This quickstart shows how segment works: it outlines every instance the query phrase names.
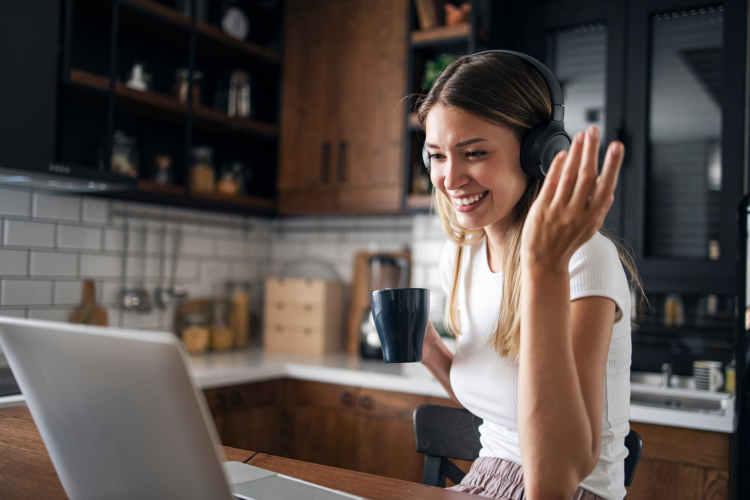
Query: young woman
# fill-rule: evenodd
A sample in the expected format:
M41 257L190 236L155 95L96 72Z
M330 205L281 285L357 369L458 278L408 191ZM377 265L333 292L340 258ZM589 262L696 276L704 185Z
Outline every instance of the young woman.
M456 489L499 499L621 499L625 496L623 459L628 455L623 441L629 430L630 309L632 300L623 264L639 282L631 259L599 231L611 203L624 152L622 144L614 141L608 147L601 174L597 176L599 132L595 126L573 136L570 151L557 154L544 181L525 175L519 162L522 139L532 129L551 120L550 93L540 73L520 58L496 52L461 57L448 67L419 105L418 114L426 133L425 144L431 158L431 180L436 189L436 208L449 239L441 257L442 282L447 294L446 325L459 338L455 357L445 346L431 323L428 327L422 361L454 399L485 421L480 428L482 449L469 474Z

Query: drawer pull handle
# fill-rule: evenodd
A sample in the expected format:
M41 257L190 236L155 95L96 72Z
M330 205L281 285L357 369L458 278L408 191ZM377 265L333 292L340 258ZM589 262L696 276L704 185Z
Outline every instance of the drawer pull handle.
M280 333L284 331L284 327L280 325L277 325L276 327L276 331Z
M373 408L373 401L370 397L366 396L362 396L359 400L359 406L365 410L369 410Z
M312 304L306 304L305 303L304 308L306 311L311 311L313 308Z
M340 399L341 403L345 406L353 406L354 402L354 399L353 394L347 391L342 393Z
M312 333L312 332L311 328L307 327L303 329L303 331L305 335L311 335Z
M283 310L285 306L283 302L279 302L277 303L277 307L279 310Z

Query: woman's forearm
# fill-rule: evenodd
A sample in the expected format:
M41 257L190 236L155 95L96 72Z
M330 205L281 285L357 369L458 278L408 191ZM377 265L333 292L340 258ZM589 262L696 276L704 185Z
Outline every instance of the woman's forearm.
M589 474L596 462L593 436L576 367L572 341L569 278L567 270L552 271L547 267L536 267L525 263L522 272L521 299L521 344L519 364L519 433L527 495L534 500L552 498L569 499L580 481Z
M422 363L432 374L437 379L453 401L460 404L457 399L452 389L450 381L450 371L453 359L453 354L447 347L437 334L430 335L429 329L434 327L430 323L423 347L423 354Z

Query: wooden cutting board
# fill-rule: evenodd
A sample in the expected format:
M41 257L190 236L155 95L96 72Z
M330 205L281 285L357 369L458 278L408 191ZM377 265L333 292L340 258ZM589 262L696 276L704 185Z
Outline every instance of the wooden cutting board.
M395 259L404 258L409 262L410 271L411 273L411 254L408 250L399 252L359 252L355 255L352 282L350 303L346 327L346 351L351 354L359 354L360 332L360 328L364 311L370 307L370 272L369 259L375 255L388 255ZM407 286L409 286L410 281L410 277Z
M73 311L71 318L71 323L76 323L100 326L108 326L108 314L106 309L99 307L96 302L96 283L92 280L87 280L83 282L82 291L82 303L81 307Z

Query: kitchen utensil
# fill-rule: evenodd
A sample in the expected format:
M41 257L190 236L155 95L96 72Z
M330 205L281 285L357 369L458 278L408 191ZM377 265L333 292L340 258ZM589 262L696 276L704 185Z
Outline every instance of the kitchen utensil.
M166 309L170 305L171 297L168 287L164 286L163 282L164 278L164 272L167 230L166 226L162 226L162 229L160 241L160 253L159 276L159 282L154 291L154 301L158 308L162 310Z
M722 363L717 361L693 361L693 375L697 390L716 392L720 390L724 384L724 376L722 370Z
M152 304L150 296L145 286L146 276L146 247L147 233L148 229L146 224L142 226L140 247L141 259L140 285L136 288L135 292L138 296L138 302L134 309L138 313L149 313L152 309Z
M429 314L429 289L402 288L398 289L379 290L371 292L371 299L372 315L382 346L384 363L395 363L420 362L422 358L422 350Z
M388 254L376 254L369 257L370 280L369 291L391 288L404 288L408 285L409 271L409 261L402 257L396 258ZM380 359L384 356L379 335L375 335L373 331L374 322L371 311L368 307L363 314L360 335L360 355L364 358Z
M124 311L129 312L134 311L140 303L140 295L134 290L129 290L126 285L127 260L129 252L129 244L130 226L126 222L123 232L123 252L121 268L121 307Z
M177 266L182 242L182 231L179 227L175 232L174 237L174 243L172 261L172 272L170 278L170 286L168 292L171 300L177 303L184 301L187 298L188 294L187 290L180 286L176 285Z
M71 323L77 323L101 326L108 326L108 314L106 309L99 307L96 302L96 286L94 280L85 280L82 286L82 303L81 307L73 311L71 319Z

